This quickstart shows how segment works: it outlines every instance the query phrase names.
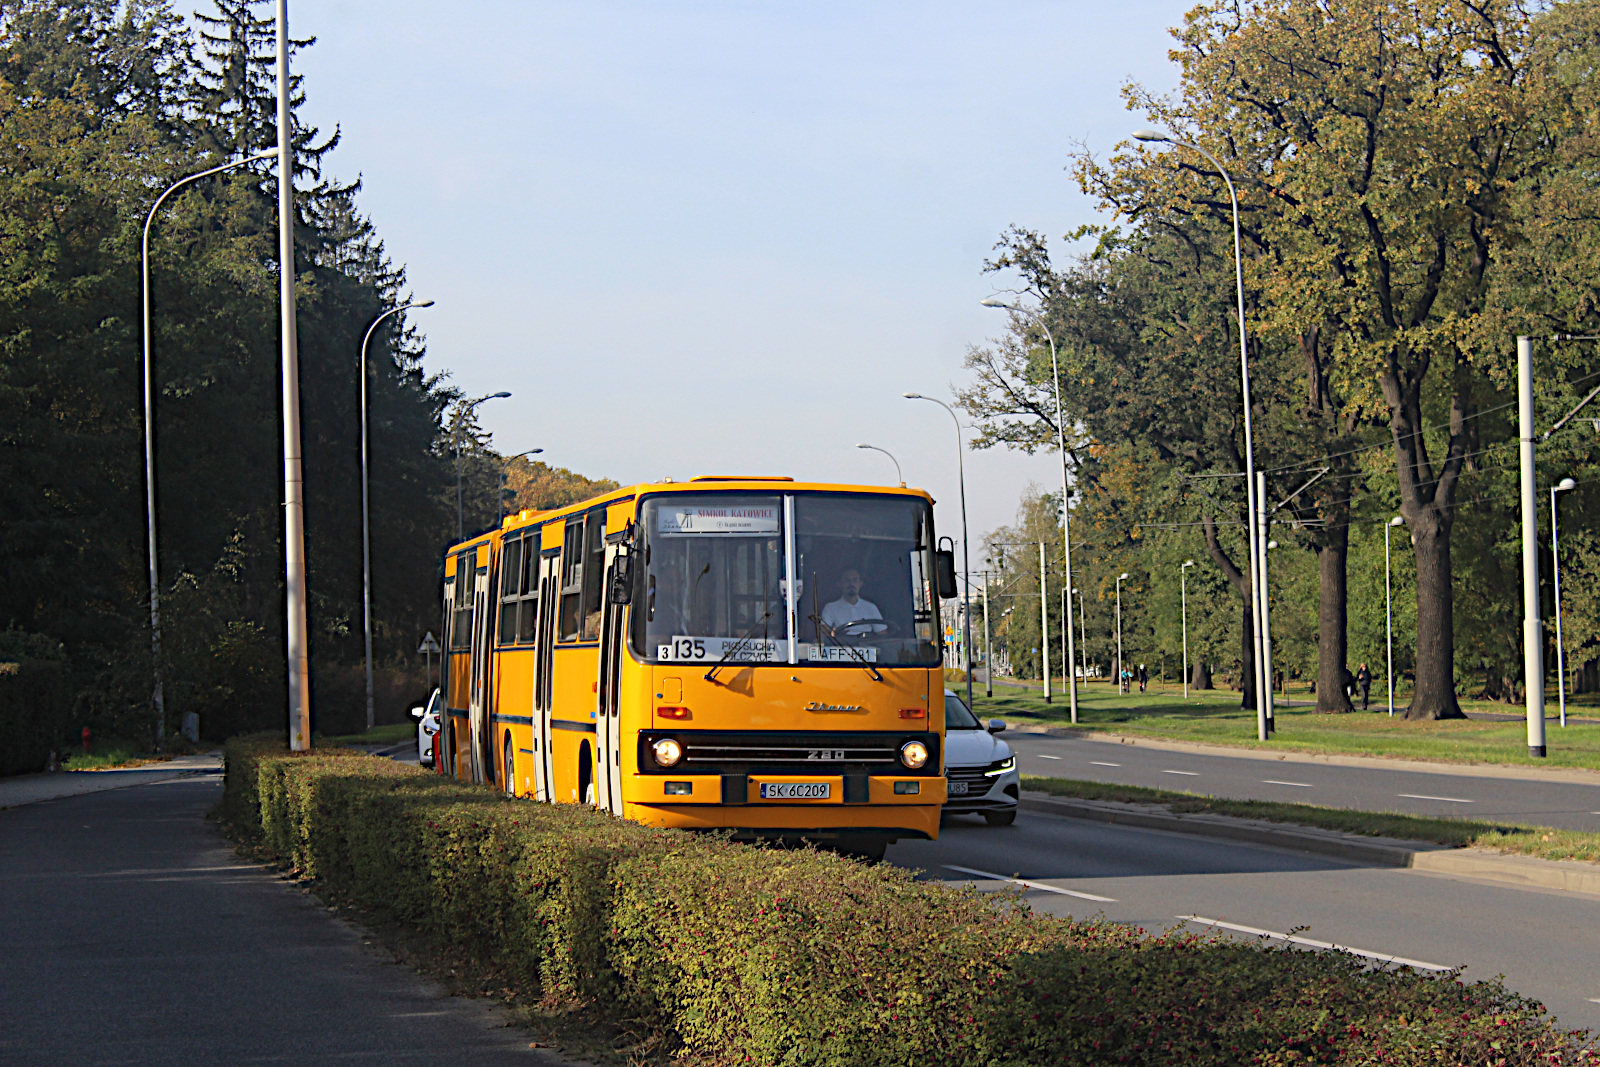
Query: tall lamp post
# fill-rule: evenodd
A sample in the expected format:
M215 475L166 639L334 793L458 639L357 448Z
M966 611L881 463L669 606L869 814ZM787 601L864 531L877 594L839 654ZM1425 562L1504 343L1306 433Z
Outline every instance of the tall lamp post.
M1087 667L1087 646L1085 617L1083 599L1083 595L1080 589L1075 588L1071 591L1078 599L1079 612L1080 616L1079 647L1085 685L1087 685L1088 676ZM1070 609L1065 623L1070 627Z
M1128 572L1122 572L1116 580L1116 627L1117 671L1116 684L1119 695L1122 691L1123 677L1122 619L1120 605L1120 587L1123 581L1129 578Z
M905 399L925 400L938 404L949 413L955 425L958 449L958 472L963 534L963 564L962 609L964 628L964 651L967 699L968 708L972 706L971 614L968 608L968 592L970 584L970 548L968 532L964 477L964 456L965 446L958 417L950 406L935 398L911 392L902 394Z
M168 196L189 183L251 163L278 156L278 149L274 147L244 158L202 171L180 179L166 188L156 199L149 210L143 229L141 248L141 268L144 440L150 609L153 681L152 699L155 718L155 750L161 751L164 739L164 689L160 663L159 591L153 430L154 408L153 369L151 350L149 261L149 234L157 211Z
M1047 337L1052 357L1052 379L1054 392L1056 429L1061 463L1064 587L1070 589L1073 583L1070 556L1070 522L1068 470L1064 436L1064 417L1061 396L1057 345L1042 314L1032 309L1007 303L996 296L980 301L981 306L1003 309L1031 318ZM1072 665L1075 658L1069 610L1065 624L1066 649L1064 653L1069 697L1070 721L1075 724L1078 720L1078 694L1075 675Z
M462 489L462 473L460 441L462 428L468 415L480 405L492 399L510 398L512 394L506 391L501 391L472 400L458 406L455 431L453 437L453 448L455 452L457 512L458 516L458 543L464 540L464 523Z
M1196 564L1190 559L1184 562L1180 567L1182 639L1184 681L1183 686L1184 700L1187 701L1189 694L1189 663L1187 645L1187 613L1186 590L1186 570Z
M384 312L375 318L364 335L358 372L360 385L361 483L365 678L366 729L370 731L375 726L372 641L369 476L369 451L368 348L371 337L380 323L389 317L411 308L433 307L434 300L407 303Z
M1215 166L1226 184L1231 199L1241 367L1245 471L1250 572L1252 591L1252 616L1257 698L1258 741L1269 739L1266 708L1262 621L1263 590L1259 578L1262 553L1253 447L1252 409L1244 296L1238 198L1231 176L1216 157L1197 145L1175 139L1166 132L1142 128L1131 134L1136 140L1147 142L1163 142L1189 149L1203 156Z
M1050 700L1048 614L1046 543L1042 540L1039 544L1041 615L1041 670L1044 702L1048 704Z
M895 466L897 479L900 487L904 488L906 485L901 469L900 465L894 455L886 449L867 443L859 443L855 446L860 449L877 451L889 457Z
M504 457L500 466L498 489L498 517L497 521L503 523L505 516L504 502L506 477L510 464L516 459L544 453L542 448L534 448L508 457Z
M1577 482L1568 476L1551 488L1552 560L1554 586L1555 638L1558 672L1558 686L1560 717L1560 724L1563 728L1567 725L1565 699L1564 655L1562 628L1561 593L1559 570L1559 552L1557 498L1558 493L1570 491L1577 488Z
M990 571L984 570L983 600L985 665L986 691L986 697L992 699L993 695L992 675L993 671L989 601Z
M1392 617L1391 551L1390 536L1393 529L1405 524L1402 516L1396 515L1389 520L1385 527L1385 583L1386 605L1386 663L1388 694L1388 715L1392 718L1394 714L1393 630Z

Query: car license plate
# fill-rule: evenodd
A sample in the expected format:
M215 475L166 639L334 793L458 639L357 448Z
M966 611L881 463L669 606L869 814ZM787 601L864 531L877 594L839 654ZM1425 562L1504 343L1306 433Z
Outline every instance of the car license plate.
M798 799L831 799L831 783L760 783L760 798L789 800Z
M967 794L969 789L969 783L962 781L948 781L948 796L963 796Z

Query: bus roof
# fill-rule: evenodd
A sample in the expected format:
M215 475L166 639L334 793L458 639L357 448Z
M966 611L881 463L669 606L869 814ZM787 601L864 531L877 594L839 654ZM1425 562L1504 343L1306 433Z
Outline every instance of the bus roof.
M800 482L785 476L752 476L704 475L681 482L669 479L626 486L555 509L545 510L523 510L504 517L499 530L490 530L449 547L447 555L490 540L497 534L542 525L607 504L635 498L647 494L679 492L746 492L753 491L865 493L914 496L927 500L931 505L934 501L926 489L837 483Z

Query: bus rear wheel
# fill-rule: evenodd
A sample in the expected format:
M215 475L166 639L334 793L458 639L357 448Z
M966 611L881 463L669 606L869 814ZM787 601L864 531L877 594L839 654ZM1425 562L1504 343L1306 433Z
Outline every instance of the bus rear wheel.
M513 742L511 736L507 734L504 746L504 761L503 765L504 773L503 782L506 793L514 798L517 794L515 779L515 767Z

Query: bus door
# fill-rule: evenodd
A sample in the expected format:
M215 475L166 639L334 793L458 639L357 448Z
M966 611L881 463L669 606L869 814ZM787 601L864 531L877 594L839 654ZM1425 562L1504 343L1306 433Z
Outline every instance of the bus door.
M488 695L493 615L489 609L490 591L490 567L474 568L471 590L473 609L471 641L471 664L468 711L472 781L489 783L493 777L492 733L488 720L490 712ZM466 555L463 560L474 558Z
M619 713L622 648L625 638L623 626L625 602L632 589L631 524L626 529L606 535L605 578L602 584L599 671L596 716L597 768L596 791L597 805L615 814L622 814L620 717Z
M535 796L538 801L554 802L552 730L553 651L557 635L557 620L559 612L560 546L540 551L538 576L539 586L539 614L535 674L533 724L535 737L536 761Z

